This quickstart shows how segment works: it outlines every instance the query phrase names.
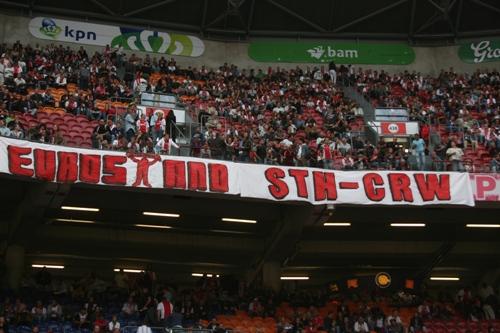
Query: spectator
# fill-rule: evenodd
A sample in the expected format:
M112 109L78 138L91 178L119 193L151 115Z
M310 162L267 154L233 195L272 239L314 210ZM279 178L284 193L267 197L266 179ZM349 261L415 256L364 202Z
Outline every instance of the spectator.
M354 332L357 333L366 333L370 332L368 325L365 321L363 317L360 316L354 325Z
M138 333L152 333L152 331L150 327L148 326L147 322L144 321L142 325L138 327L137 332Z
M397 310L394 310L391 315L387 316L386 320L386 324L389 325L390 325L392 320L393 320L397 323L395 324L401 325L403 324L400 316Z
M5 137L11 136L11 132L9 128L5 126L5 120L1 119L0 120L0 136L7 136Z
M417 161L417 166L418 170L424 170L425 164L425 148L426 148L424 139L423 139L418 135L420 134L415 134L414 140L413 140L411 145L415 151L415 153Z
M137 316L138 312L138 308L136 303L134 302L132 297L129 297L127 301L127 302L124 303L122 309L122 313L126 319L135 319Z
M163 137L156 143L155 150L158 153L168 155L172 155L172 147L175 147L176 149L180 149L180 146L175 143L170 137L169 133L165 133Z
M111 320L108 324L108 331L112 333L119 333L120 331L121 324L120 323L117 319L117 316L115 315L113 315Z
M491 160L490 165L491 172L495 172L496 173L500 172L500 153L499 153Z
M89 328L89 320L87 310L84 308L82 308L79 313L76 314L74 322L74 327L80 329Z
M171 302L165 297L164 297L162 301L158 302L157 309L157 319L164 327L168 327L168 320L173 310L173 306Z
M48 307L48 317L52 320L57 321L61 319L62 315L62 308L60 304L54 299L53 299L51 303Z
M451 147L447 149L446 154L451 165L452 171L463 171L464 169L462 162L463 153L462 149L457 147L455 141L451 141L450 146Z
M135 134L136 132L136 119L135 121L136 113L135 106L131 106L127 111L127 113L125 117L125 134L128 141L130 141Z
M37 301L35 306L33 307L31 312L34 320L37 322L41 322L45 320L47 317L47 310L45 306L44 308L42 301L38 300L40 301Z

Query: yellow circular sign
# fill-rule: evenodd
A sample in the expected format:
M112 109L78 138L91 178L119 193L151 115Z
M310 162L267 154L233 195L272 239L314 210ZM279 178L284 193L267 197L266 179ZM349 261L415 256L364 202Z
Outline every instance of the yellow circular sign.
M375 282L378 287L382 288L386 288L390 286L391 282L391 276L387 273L383 272L379 272L375 277Z

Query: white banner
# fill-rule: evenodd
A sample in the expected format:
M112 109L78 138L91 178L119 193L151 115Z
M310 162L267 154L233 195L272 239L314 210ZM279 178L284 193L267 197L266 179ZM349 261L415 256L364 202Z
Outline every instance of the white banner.
M314 204L349 204L410 205L446 204L474 206L473 194L468 173L452 173L385 171L336 171L312 168L288 167L248 164L184 157L149 155L132 155L119 152L74 148L50 145L1 137L0 142L0 173L29 177L45 181L67 183L83 183L101 185L160 188L235 195L243 197L282 201L304 201Z
M110 45L112 47L122 46L125 50L129 50L164 54L197 57L203 54L205 49L203 41L197 37L188 35L161 32L135 28L131 28L59 19L47 17L34 17L29 24L29 31L35 37L48 40L100 46Z

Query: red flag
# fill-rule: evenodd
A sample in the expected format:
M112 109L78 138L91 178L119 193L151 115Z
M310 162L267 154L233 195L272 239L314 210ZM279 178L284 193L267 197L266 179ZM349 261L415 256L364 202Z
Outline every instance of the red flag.
M407 133L406 130L406 124L403 122L382 122L381 125L381 134L386 135L403 135Z

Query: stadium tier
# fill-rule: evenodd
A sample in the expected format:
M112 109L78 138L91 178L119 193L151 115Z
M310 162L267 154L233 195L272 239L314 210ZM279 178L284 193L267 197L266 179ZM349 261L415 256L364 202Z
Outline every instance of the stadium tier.
M0 333L500 333L500 191L500 6L493 0L351 0L203 0L147 0L142 3L115 0L63 1L44 0L22 1L1 0L0 15Z
M406 73L391 75L374 71L346 72L346 67L339 67L339 79L356 85L367 99L376 106L408 109L408 119L418 122L417 137L407 138L406 144L394 144L389 140L368 140L366 133L371 130L363 119L364 111L354 100L345 97L341 86L333 84L330 72L320 68L283 70L269 68L268 72L241 69L232 65L224 65L217 69L195 68L181 68L172 60L131 57L125 59L110 50L90 56L83 50L58 47L33 48L17 44L2 51L5 65L2 94L4 102L0 135L41 142L80 147L149 153L180 154L168 140L180 136L189 148L184 152L192 156L254 163L307 166L342 170L418 170L488 172L498 171L500 139L498 120L497 90L500 80L498 72L477 72L471 75L443 72L437 77ZM142 117L134 105L143 93L172 94L183 104L188 130L180 131L171 108L159 113L149 109ZM58 67L62 59L68 59L66 66ZM169 134L167 142L161 140L165 134Z

